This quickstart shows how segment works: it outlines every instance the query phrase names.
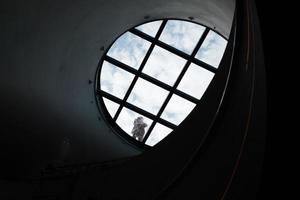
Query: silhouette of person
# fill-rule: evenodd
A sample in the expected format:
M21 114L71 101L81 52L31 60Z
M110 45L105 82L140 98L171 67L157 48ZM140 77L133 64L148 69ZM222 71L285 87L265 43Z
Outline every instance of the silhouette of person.
M139 141L142 141L143 138L145 133L145 127L147 127L147 124L143 121L143 117L140 116L135 119L133 124L134 126L131 133L132 133L132 136Z

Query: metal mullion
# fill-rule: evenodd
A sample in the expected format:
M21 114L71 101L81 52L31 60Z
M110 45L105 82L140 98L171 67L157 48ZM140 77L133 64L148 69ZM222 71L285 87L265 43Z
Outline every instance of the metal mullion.
M150 135L150 134L152 131L156 123L157 122L161 120L160 116L161 116L162 113L169 101L173 93L171 90L168 95L160 109L153 122L149 128L146 134L143 139L143 143L145 143Z
M108 56L104 56L106 57L104 59L110 63L115 65L135 75L140 75L138 76L162 88L169 91L173 90L173 87L148 75L143 73L139 73L138 70L134 69L123 63L122 63L115 59ZM199 100L183 92L178 90L174 90L173 93L177 94L177 95L190 101L197 104Z
M146 74L142 73L141 72L140 77L162 88L166 90L171 91L179 96L180 96L194 103L198 103L199 100L198 99L187 94L183 92L173 88L173 87L167 84L152 77Z
M139 69L135 75L135 76L128 89L123 99L121 104L116 113L114 117L114 121L116 120L120 113L122 108L125 104L133 88L136 83L138 78L139 78L139 74L140 75L143 68L151 53L154 47L154 44L152 43L147 52L141 65Z
M122 102L122 100L115 96L110 94L110 93L100 90L98 90L97 93L98 94L116 103L121 104Z
M183 92L179 90L176 89L172 92L175 94L187 100L196 104L200 103L199 102L199 99L198 99Z
M104 60L116 66L122 68L120 69L124 69L124 70L129 72L135 75L139 74L138 73L138 70L135 69L115 59L107 55L104 58Z
M161 118L158 118L156 122L158 122L163 125L164 125L169 128L174 130L174 129L178 126L168 121Z
M124 107L126 107L132 110L133 111L145 116L145 117L149 118L153 120L155 117L155 115L136 106L127 102L125 102ZM122 102L122 100L117 97L114 96L109 93L108 93L104 91L98 90L97 93L98 94L116 103L121 104ZM177 126L165 120L161 119L160 118L159 122L164 125L170 128L175 129L173 128Z
M187 99L192 102L194 103L198 103L199 100L198 99L187 94L183 92L173 88L173 86L171 86L161 81L154 78L153 77L143 73L142 73L138 75L140 76L140 77L166 90L171 91L174 93L178 94L177 95Z
M131 110L136 112L150 119L154 119L155 117L155 115L138 107L130 103L126 102L125 101L124 107L131 109Z
M191 57L192 58L194 58L194 57L198 51L207 35L209 31L209 30L210 29L206 28L198 42L193 51L189 59L187 59L187 63L185 65L183 69L179 75L173 87L175 89L177 88L180 82L187 70L192 61Z
M191 58L192 63L196 63L194 64L198 65L203 68L211 72L215 73L217 72L217 68L214 67L204 62L193 57L194 58Z
M136 29L131 29L130 32L150 42L154 42L156 43L156 45L164 49L169 51L174 54L183 58L187 60L192 60L190 61L214 73L216 73L217 69L214 67L202 61L195 58L193 57L195 56L197 52L194 55L194 56L186 54L186 53L175 48L159 40L158 40L155 42L155 39L140 31ZM203 42L209 31L209 30L207 27L201 37L203 40L201 44L203 43ZM197 49L198 51L201 45L200 45L198 49ZM195 48L194 51L196 48L195 46ZM203 37L204 35L205 37Z
M154 119L155 117L155 115L144 110L134 105L127 102L125 102L123 106L124 108L124 106L134 111L151 119ZM123 100L116 97L104 91L99 90L98 93L102 95L102 96L119 104L120 104L124 101Z
M154 41L149 48L139 68L138 72L131 83L120 106L117 111L115 115L113 120L116 121L116 120L120 113L122 108L126 102L133 88L136 83L138 78L142 71L145 65L153 50L156 42L160 36L160 35L166 24L167 20L164 20L160 26L160 27L157 33Z
M148 75L144 73L139 73L139 71L128 66L127 65L120 62L116 60L115 59L108 56L107 57L106 55L105 60L112 64L116 65L116 66L121 68L135 75L137 75L142 78L164 89L168 90L172 90L172 86L171 86Z
M143 67L141 65L140 68L135 76L128 89L123 99L121 104L116 113L113 120L115 121L119 115L123 106L124 106L133 88L136 83L138 78L141 71L140 69ZM148 55L148 52L152 52L153 48L151 45L147 53ZM150 53L149 54L150 56Z
M153 120L154 122L154 120L156 117L157 116L136 106L127 102L125 102L124 107L126 107L146 117ZM173 128L177 126L173 124L172 123L162 119L163 120L159 120L160 122L161 123L166 126L170 128Z
M152 37L141 31L137 29L134 28L128 31L148 41L149 42L153 43L155 42L155 38Z
M191 63L191 58L193 58L194 57L201 46L209 31L209 30L210 29L206 28L198 42L193 51L191 55L191 56L186 59L187 61L184 67L173 86L173 88L168 95L155 118L155 122L159 120L162 113L170 100L181 80L188 68ZM149 128L144 138L143 139L143 143L145 143L153 129L156 123L153 122ZM178 51L177 49L176 51Z
M100 90L99 91L98 89L97 94L102 96L118 104L120 104L122 103L122 99L119 99L119 98L115 96L110 94L110 93ZM155 117L155 115L149 114L148 115L146 110L144 113L144 110L140 112L141 109L127 102L126 101L125 106L133 110L134 111L144 115L148 117L149 118L154 119ZM157 121L167 126L170 128L173 128L177 126L173 124L162 119L162 120ZM137 108L139 109L136 109ZM167 122L164 122L165 121Z
M172 90L172 86L169 85L165 83L154 78L153 77L143 73L141 73L140 77L160 87L164 89L169 91Z
M202 61L195 58L193 57L196 56L189 55L173 47L158 40L157 45L158 46L167 50L174 54L192 62L214 73L216 73L217 69L214 67ZM204 34L203 32L203 34L202 37Z

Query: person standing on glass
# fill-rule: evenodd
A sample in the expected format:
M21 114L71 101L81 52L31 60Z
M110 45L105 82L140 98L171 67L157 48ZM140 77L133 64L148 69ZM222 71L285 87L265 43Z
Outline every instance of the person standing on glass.
M143 117L140 116L135 119L133 124L134 126L131 133L132 133L132 136L139 141L142 141L143 138L145 133L145 127L147 127L147 124L143 121Z

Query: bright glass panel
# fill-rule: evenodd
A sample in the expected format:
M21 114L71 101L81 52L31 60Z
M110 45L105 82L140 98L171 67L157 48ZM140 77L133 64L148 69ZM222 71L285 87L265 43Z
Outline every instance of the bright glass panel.
M109 113L112 118L116 115L115 114L117 111L119 107L119 104L116 103L110 100L103 97L103 100L106 107Z
M161 116L161 118L162 118L176 125L179 125L189 114L194 108L197 105L177 95L173 94L169 102L163 112Z
M182 91L200 100L202 96L206 90L214 76L214 73L211 72L197 65L193 64L191 64L182 79L177 88Z
M140 31L145 33L153 37L155 37L157 33L157 32L159 29L162 22L163 21L153 21L155 22L150 22L139 26L135 28L139 30L140 30Z
M153 129L146 142L147 145L152 146L156 145L159 142L172 132L172 129L169 128L159 123L156 123L156 124Z
M101 73L100 82L101 90L102 90L122 99L125 95L134 77L134 75L106 61L104 61L102 66Z
M133 68L138 69L150 46L150 43L147 41L129 32L125 32L122 36L118 38L109 50L107 54L109 56Z
M167 96L169 92L145 80L141 78L139 78L134 86L132 91L128 98L127 102L128 102L149 112L153 114L157 114L160 108Z
M222 37L213 31L210 31L204 41L200 48L195 57L196 58L216 68L218 68L219 65L224 53L227 43L227 41Z
M155 46L143 70L143 72L171 86L173 86L175 82L183 68L186 62L186 60L162 48L157 46Z
M202 26L197 24L185 21L175 20L169 20L166 25L159 39L159 40L176 48L188 54L191 54L201 37L205 29L206 28Z

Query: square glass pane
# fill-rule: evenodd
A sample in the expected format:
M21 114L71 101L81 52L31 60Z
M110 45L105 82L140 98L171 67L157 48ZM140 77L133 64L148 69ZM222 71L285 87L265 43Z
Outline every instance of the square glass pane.
M119 107L119 104L116 103L110 100L103 97L103 99L105 106L109 113L112 118L113 118Z
M145 33L153 37L155 37L159 29L162 22L161 19L160 21L156 21L147 23L139 26L135 28L139 30L140 30L140 31Z
M227 43L227 41L222 37L213 31L209 31L209 32L203 43L200 48L195 57L196 58L216 68L218 68L219 65L224 53Z
M117 119L116 122L120 128L122 128L128 135L133 136L132 132L134 125L134 120L138 118L139 117L143 117L143 122L147 124L147 125L144 129L144 131L146 134L152 122L152 120L133 111L125 107L123 107L120 113L120 114Z
M156 124L153 129L146 142L147 145L152 146L156 145L159 142L172 132L172 129L169 128L159 123L156 123Z
M150 43L147 41L129 32L127 32L117 39L109 50L107 54L109 56L133 68L138 69L150 46Z
M214 76L214 73L211 72L197 65L193 64L191 64L188 69L184 75L177 88L178 89L200 100L202 96L208 87L210 83Z
M171 86L173 86L176 80L183 68L186 62L186 60L162 48L157 46L155 46L143 70L143 72Z
M128 102L136 106L153 114L157 114L159 110L167 96L169 92L168 91L157 86L141 78L139 78L134 86L132 91L129 96L127 102Z
M191 22L175 20L169 20L166 25L159 39L159 40L184 52L190 55L194 49L203 33L205 29L206 28L202 26Z
M171 98L163 112L161 116L161 118L162 118L176 125L179 125L189 114L194 108L197 105L177 95L173 94Z
M101 90L102 90L122 99L125 95L134 77L134 75L104 60L101 71L100 84Z

